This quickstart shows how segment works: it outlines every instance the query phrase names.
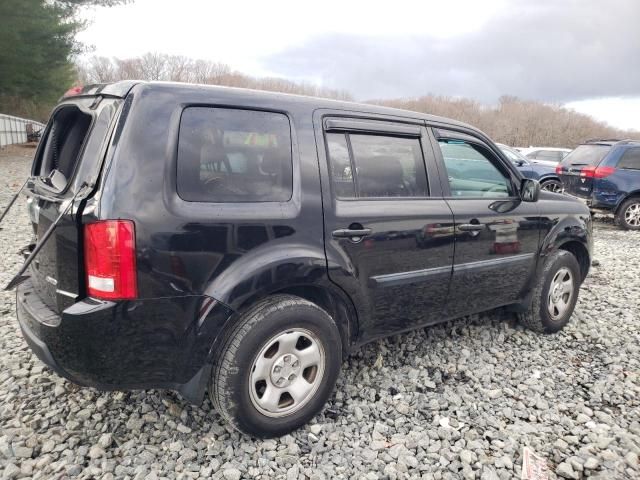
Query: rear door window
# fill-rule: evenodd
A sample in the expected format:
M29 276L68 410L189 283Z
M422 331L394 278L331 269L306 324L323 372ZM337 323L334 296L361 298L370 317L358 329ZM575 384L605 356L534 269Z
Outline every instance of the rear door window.
M423 155L419 138L410 138L382 135L347 133L328 133L327 140L333 184L337 196L343 198L354 198L424 197L428 195L427 177Z
M179 196L187 201L210 202L285 202L291 199L293 176L290 123L288 117L280 113L237 109L206 107L189 107L184 110L181 118L178 145L177 168L177 187Z
M636 170L640 170L640 148L630 148L625 151L620 160L618 164L618 168L625 169Z

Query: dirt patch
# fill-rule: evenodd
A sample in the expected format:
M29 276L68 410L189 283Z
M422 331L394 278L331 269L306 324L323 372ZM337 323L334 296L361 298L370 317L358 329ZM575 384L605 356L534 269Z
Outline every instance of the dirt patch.
M15 156L33 158L38 142L30 142L22 144L16 144L10 145L0 148L0 158L9 157L17 157Z

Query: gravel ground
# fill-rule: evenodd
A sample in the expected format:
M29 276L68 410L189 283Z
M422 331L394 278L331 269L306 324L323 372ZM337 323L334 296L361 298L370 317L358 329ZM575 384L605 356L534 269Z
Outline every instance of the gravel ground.
M596 221L596 255L600 263L585 282L571 325L558 335L542 336L525 330L499 312L453 322L367 345L346 361L332 402L306 428L276 440L258 441L241 436L227 427L207 402L200 408L188 404L170 391L104 392L74 386L53 374L32 354L18 331L13 293L0 293L0 472L6 478L202 478L371 479L432 478L520 479L523 447L528 446L548 462L550 478L639 478L640 428L640 268L634 259L640 258L640 234L618 230L608 221ZM15 253L29 238L29 228L23 200L9 217L0 233L0 285L4 285L21 261ZM32 150L15 150L0 155L0 205L5 205L26 174Z

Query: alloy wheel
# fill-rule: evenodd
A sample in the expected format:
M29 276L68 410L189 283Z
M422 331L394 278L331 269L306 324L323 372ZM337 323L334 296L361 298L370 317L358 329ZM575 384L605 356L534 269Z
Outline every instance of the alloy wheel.
M541 189L547 191L551 192L558 193L562 192L563 187L561 182L555 181L556 180L551 180L546 182L541 185Z
M640 203L633 203L627 207L624 213L625 222L629 225L635 227L640 226Z
M249 381L250 397L253 405L261 413L269 417L279 417L295 413L305 406L314 396L323 378L325 365L325 356L324 349L318 337L310 331L305 329L293 329L276 335L266 342L253 362Z
M548 312L553 320L557 320L561 318L570 306L573 294L574 294L574 285L572 273L568 268L564 267L559 269L554 276L549 288L548 299Z

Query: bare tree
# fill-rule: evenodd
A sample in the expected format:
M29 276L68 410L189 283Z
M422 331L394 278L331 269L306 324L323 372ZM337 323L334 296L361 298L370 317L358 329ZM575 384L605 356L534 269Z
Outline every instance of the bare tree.
M311 84L293 82L289 80L278 78L256 78L234 71L226 64L199 59L193 59L183 56L179 56L156 53L148 53L140 57L122 59L116 58L94 57L87 62L77 64L78 78L82 83L100 83L131 79L176 81L194 83L219 85L257 89L350 100L352 95L343 90L335 90L324 88Z

